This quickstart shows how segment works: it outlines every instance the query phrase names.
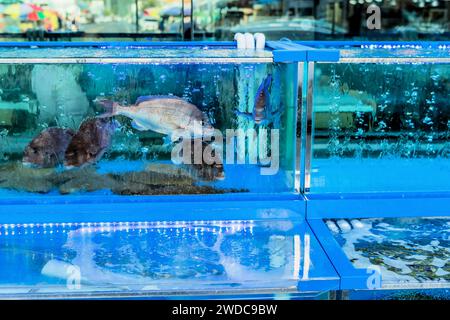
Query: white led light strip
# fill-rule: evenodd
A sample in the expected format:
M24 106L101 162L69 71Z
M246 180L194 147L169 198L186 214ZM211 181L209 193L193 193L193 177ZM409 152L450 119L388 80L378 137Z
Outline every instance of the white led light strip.
M137 231L141 232L156 231L161 232L174 231L178 232L179 229L203 233L204 232L210 232L214 233L219 232L239 232L241 231L253 233L254 221L250 220L208 221L167 221L123 222L95 222L65 223L38 223L16 224L0 224L0 235L9 236L14 235L66 233L77 229L81 232L91 233L94 232Z

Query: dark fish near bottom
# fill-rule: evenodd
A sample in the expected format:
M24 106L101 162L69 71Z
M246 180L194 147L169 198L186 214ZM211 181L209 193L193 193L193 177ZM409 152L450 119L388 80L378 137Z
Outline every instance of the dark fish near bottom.
M209 164L203 159L202 163L195 164L195 138L191 142L190 154L191 164L182 164L182 169L189 173L193 177L198 180L207 181L225 180L225 174L223 164L223 160L220 154L217 157L221 159L220 163L215 163ZM201 152L204 153L206 147L212 147L206 142L202 141L201 143L202 147Z
M103 155L109 147L111 143L113 131L118 127L115 122L109 118L93 118L84 121L81 125L78 131L73 138L65 153L65 160L64 165L69 168L74 167L80 167L94 163L101 159Z
M42 132L32 140L24 150L23 159L23 163L26 165L31 165L43 168L51 168L63 163L66 150L72 139L75 134L75 132L70 129L54 128L48 128Z

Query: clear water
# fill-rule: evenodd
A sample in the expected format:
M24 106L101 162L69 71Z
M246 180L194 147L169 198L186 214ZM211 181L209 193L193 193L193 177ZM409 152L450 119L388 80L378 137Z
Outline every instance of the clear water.
M409 57L432 56L427 51L413 49L391 50L360 50L353 49L352 54L357 57L353 63L315 64L314 113L315 122L312 158L311 192L365 192L388 191L450 191L450 109L450 63L411 63L399 61ZM377 63L356 62L362 57L380 57ZM449 56L447 50L433 50L435 59ZM395 62L383 60L394 55L400 59ZM344 59L349 54L344 50ZM408 55L404 50L412 50Z
M340 58L345 60L352 59L366 60L368 58L372 59L398 59L399 62L411 59L420 58L424 58L431 62L435 59L448 59L450 54L450 46L446 43L430 43L422 42L421 44L417 43L403 43L399 42L395 43L387 43L383 44L379 43L373 43L357 44L354 42L348 42L348 44L343 44L338 41L336 46L331 42L326 42L324 44L317 42L307 44L319 49L335 49L340 51ZM383 60L378 61L383 64Z
M249 53L230 49L184 48L177 50L168 48L154 49L124 47L92 49L82 48L1 48L0 71L0 197L26 193L39 194L86 194L95 193L129 195L231 193L256 192L260 193L294 192L295 133L294 128L296 100L295 89L287 79L296 72L295 66L269 63L214 63L221 58L271 58L271 53L265 51ZM224 180L214 174L204 177L203 173L216 167L202 161L200 166L176 165L171 160L171 152L177 143L167 143L167 136L150 130L141 131L133 128L130 118L122 116L114 117L119 125L105 154L93 165L78 170L29 168L21 165L22 156L27 145L42 131L50 127L69 128L76 131L84 120L103 114L104 110L93 101L97 98L108 98L124 106L132 106L138 97L150 95L171 95L179 97L196 106L216 129L226 136L226 130L268 129L269 135L258 137L269 146L268 156L272 145L270 131L275 130L279 132L279 150L278 169L269 175L261 174L262 169L272 163L252 162L248 159L258 148L254 141L246 139L228 148L235 160L227 163L225 156L227 151L225 138L223 150L217 149L224 162ZM263 124L256 124L253 117L240 116L236 111L252 113L258 88L269 73L274 77L267 102L272 111ZM44 64L26 64L26 58L55 58L60 57L121 58L121 63L57 64L48 61ZM161 62L127 64L123 60L129 58L158 58ZM176 63L177 58L182 59L206 58L202 63ZM169 64L163 62L169 58L173 58ZM8 63L13 57L16 63ZM183 177L179 177L181 166Z
M427 58L431 60L438 59L448 59L450 56L450 47L444 45L432 47L424 45L425 46L417 45L363 45L365 46L350 48L344 48L340 53L341 58L381 58L379 59L388 58L393 58L401 60L405 60L413 58Z
M221 58L264 58L268 59L272 58L272 52L264 50L238 50L225 47L221 48L216 46L212 47L205 46L201 47L187 47L179 46L175 49L168 47L122 46L120 47L104 45L106 46L96 48L86 47L69 47L71 48L57 47L0 47L0 60L7 64L7 60L13 58L41 58L45 59L60 58L156 58L160 58L162 63L164 59L171 58L181 58L179 59L189 58L193 59L198 58L205 58L217 60Z
M298 281L338 279L335 272L306 223L295 223L288 221L259 222L255 221L229 221L191 222L174 221L170 222L97 223L0 225L0 295L26 292L59 294L98 293L106 290L125 293L134 292L179 293L185 290L211 292L254 290L274 292L296 291ZM81 285L75 289L74 284Z
M450 218L444 217L436 218L386 218L358 219L350 221L342 219L326 221L329 227L348 258L356 268L366 268L374 266L380 267L382 279L382 288L450 288Z

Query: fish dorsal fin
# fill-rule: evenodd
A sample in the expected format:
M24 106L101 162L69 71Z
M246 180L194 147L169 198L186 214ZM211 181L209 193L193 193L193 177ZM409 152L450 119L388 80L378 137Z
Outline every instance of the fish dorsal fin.
M141 96L137 98L135 105L138 105L143 102L158 99L174 99L178 100L185 101L185 100L181 98L176 96L166 95L151 95L147 96Z

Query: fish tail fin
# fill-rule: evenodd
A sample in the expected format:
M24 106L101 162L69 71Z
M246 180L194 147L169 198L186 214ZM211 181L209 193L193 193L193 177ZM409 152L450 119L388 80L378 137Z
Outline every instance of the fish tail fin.
M96 104L101 106L106 111L98 117L103 118L111 117L117 115L118 109L120 106L119 104L111 100L107 99L95 99L94 101Z

